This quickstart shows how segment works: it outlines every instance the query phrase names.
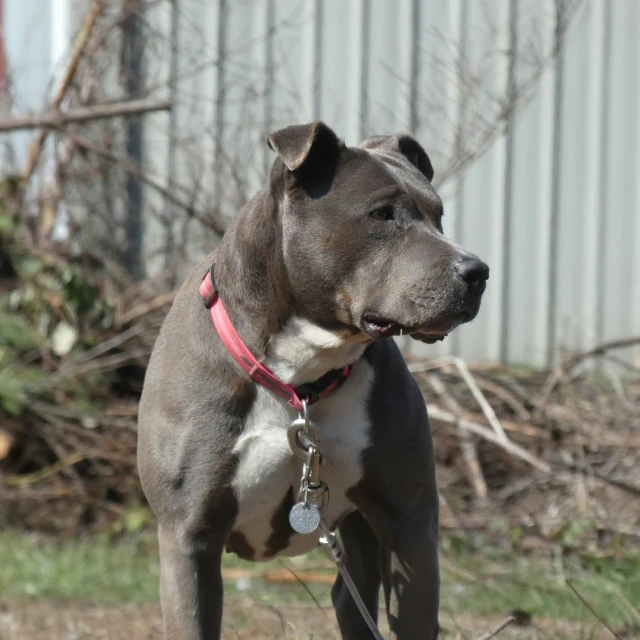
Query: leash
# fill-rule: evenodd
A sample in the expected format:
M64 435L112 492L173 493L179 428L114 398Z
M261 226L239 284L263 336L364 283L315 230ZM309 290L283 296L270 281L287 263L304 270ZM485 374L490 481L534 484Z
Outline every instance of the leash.
M309 420L307 403L303 400L301 413L290 425L287 434L291 451L303 462L302 475L298 497L298 503L293 506L289 515L289 521L294 531L300 534L311 534L319 530L319 541L330 560L334 562L357 607L376 640L384 640L359 593L355 584L346 567L344 551L339 541L327 524L323 516L329 501L329 490L327 485L320 480L320 469L322 458L319 450L321 437L320 429Z

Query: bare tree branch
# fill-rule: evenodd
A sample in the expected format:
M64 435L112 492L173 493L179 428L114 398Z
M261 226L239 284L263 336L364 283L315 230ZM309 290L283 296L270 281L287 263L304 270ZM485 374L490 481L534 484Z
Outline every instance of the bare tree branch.
M171 102L166 100L154 100L144 99L109 103L68 109L64 111L52 111L37 115L23 116L6 119L0 119L0 132L39 128L39 127L60 128L69 123L78 123L120 116L139 115L152 112L171 110Z

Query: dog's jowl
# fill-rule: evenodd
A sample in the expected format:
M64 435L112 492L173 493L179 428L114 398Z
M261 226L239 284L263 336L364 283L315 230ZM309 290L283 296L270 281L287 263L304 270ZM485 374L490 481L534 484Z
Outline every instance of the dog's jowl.
M435 639L438 633L439 572L437 554L438 505L431 437L424 401L392 337L402 334L433 343L476 316L489 273L486 264L442 235L442 203L432 185L433 167L423 148L409 135L372 136L359 147L347 147L325 124L317 122L276 131L267 139L276 156L267 185L238 213L217 250L197 267L181 288L157 340L146 377L139 413L139 470L144 490L159 522L162 606L166 640L212 640L220 637L223 595L220 565L225 550L254 561L305 553L318 546L319 533L296 534L288 516L298 497L303 462L292 451L287 433L303 399L321 437L321 476L330 496L322 514L329 527L340 530L348 569L370 613L377 619L379 589L384 590L392 639L400 640ZM342 637L351 640L373 637L340 577L331 592Z

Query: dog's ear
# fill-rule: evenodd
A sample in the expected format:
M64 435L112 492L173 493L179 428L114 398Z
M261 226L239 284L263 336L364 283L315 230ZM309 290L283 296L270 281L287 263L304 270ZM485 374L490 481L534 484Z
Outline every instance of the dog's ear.
M334 160L343 144L332 130L324 122L317 121L309 124L290 126L274 132L267 137L268 146L276 152L289 171L294 172L313 164L320 163L329 163Z
M378 136L372 136L363 142L362 147L366 149L395 152L404 155L409 161L412 164L419 169L424 176L431 182L434 176L434 170L431 162L427 154L423 148L414 138L407 134L394 134L396 135Z

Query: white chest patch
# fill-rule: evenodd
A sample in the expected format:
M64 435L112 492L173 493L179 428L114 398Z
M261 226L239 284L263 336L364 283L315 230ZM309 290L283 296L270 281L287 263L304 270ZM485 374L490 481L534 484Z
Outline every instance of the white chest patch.
M363 353L367 345L356 339L344 339L304 319L293 317L287 323L281 332L271 338L267 350L265 365L284 382L295 385L316 380L328 371L343 367L356 361Z
M288 427L297 414L286 403L262 387L258 387L256 398L243 433L234 449L239 456L239 463L234 482L234 489L240 508L233 531L241 534L253 551L253 560L263 560L270 556L269 539L272 533L272 518L290 490L297 499L302 467L302 463L290 450L287 438ZM366 401L373 378L373 370L364 358L353 365L352 371L343 386L325 397L309 409L310 418L321 431L321 451L323 458L320 477L329 487L330 496L325 518L330 524L354 508L344 493L362 478L361 456L369 443L370 425L366 408ZM296 378L302 381L314 379L315 360L323 360L316 379L332 368L340 367L360 357L365 345L358 345L359 350L353 349L353 345L339 345L336 336L301 320L302 335L293 331L286 340L282 334L272 341L272 349L266 363L283 381L297 383ZM317 534L299 535L291 532L286 548L279 552L284 555L300 555L317 547ZM328 353L316 344L323 339L329 350L342 353Z

